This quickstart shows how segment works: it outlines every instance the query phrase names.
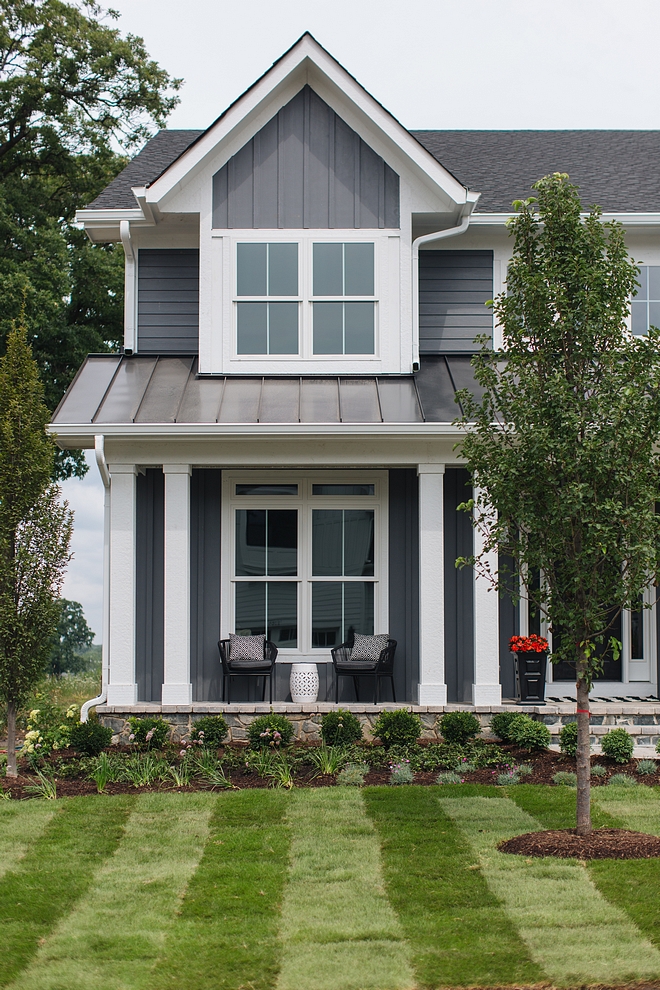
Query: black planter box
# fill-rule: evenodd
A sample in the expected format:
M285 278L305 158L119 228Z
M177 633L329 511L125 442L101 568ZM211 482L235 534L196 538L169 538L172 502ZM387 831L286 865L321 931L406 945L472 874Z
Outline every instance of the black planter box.
M514 657L517 704L535 704L540 705L545 704L545 686L547 662L547 654L536 652L514 652Z

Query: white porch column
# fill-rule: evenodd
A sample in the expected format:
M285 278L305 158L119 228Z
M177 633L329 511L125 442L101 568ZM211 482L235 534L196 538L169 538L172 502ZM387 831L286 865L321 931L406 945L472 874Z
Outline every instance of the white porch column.
M137 702L137 689L135 673L135 543L136 521L136 469L134 465L112 464L110 468L111 481L110 492L110 600L109 611L110 639L109 674L107 704L116 706L133 705Z
M476 706L500 705L502 696L499 675L499 596L486 577L478 576L475 569L474 582L474 682L472 688L472 703ZM483 549L484 535L480 530L474 529L474 552L477 557ZM487 562L491 573L495 576L498 566L497 553L493 551L487 555ZM478 491L475 489L474 498L478 500Z
M191 466L187 464L163 464L165 482L164 623L164 682L162 686L162 705L186 705L192 702L192 687L190 677L190 484Z
M419 487L419 573L420 577L419 598L419 684L418 701L420 705L445 705L447 700L447 689L445 681L444 588L444 536L443 513L444 464L425 463L418 465Z

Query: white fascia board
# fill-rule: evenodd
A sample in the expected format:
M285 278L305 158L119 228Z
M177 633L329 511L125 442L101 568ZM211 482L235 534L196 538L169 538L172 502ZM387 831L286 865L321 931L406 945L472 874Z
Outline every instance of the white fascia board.
M139 207L128 209L86 209L77 211L75 215L75 223L83 227L92 242L112 242L120 240L120 225L122 221L128 221L133 229L137 227L153 227L155 223L154 219L148 219Z
M638 213L603 213L601 218L603 222L615 221L626 227L660 227L660 213L640 212ZM479 227L505 226L508 220L515 218L518 214L512 213L473 213L470 222L470 228ZM591 214L584 212L580 215L585 218Z
M310 76L321 76L350 100L364 124L360 129L368 135L376 127L419 171L432 180L444 196L458 206L467 203L467 190L387 111L334 59L310 35L306 35L241 97L147 189L147 201L154 205L162 204L166 197L183 187L205 164L209 156L218 154L219 145L224 142L231 146L230 138L240 129L242 146L297 92ZM227 160L238 147L227 152Z

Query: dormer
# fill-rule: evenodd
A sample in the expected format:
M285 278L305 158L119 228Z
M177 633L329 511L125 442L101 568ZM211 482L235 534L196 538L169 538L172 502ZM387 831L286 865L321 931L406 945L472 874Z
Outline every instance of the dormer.
M192 134L187 147L181 132L174 132L182 149L158 174L154 152L150 171L141 172L139 162L159 140L163 151L168 132L161 132L112 185L122 184L123 208L104 208L104 194L79 216L93 240L122 240L126 253L126 349L139 353L199 353L199 373L214 375L374 375L411 373L418 356L413 240L418 234L452 228L471 212L477 200L307 33L206 131ZM134 199L128 207L127 184Z

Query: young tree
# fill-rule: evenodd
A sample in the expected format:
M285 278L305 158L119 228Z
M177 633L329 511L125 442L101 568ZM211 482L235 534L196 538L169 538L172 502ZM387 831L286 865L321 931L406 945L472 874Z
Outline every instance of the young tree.
M518 214L509 224L516 243L507 278L507 291L494 301L495 314L503 331L503 352L483 349L472 362L483 398L461 392L465 436L460 445L475 484L475 498L468 505L484 538L483 551L470 561L503 592L517 594L517 574L491 573L487 563L490 552L512 558L520 575L543 574L539 588L530 579L525 594L547 618L553 635L552 662L567 661L576 669L578 741L577 765L578 787L577 826L580 835L590 832L589 692L601 666L603 649L610 643L612 623L624 608L638 607L639 596L658 571L660 539L660 518L655 509L660 497L660 333L652 328L647 337L632 337L627 328L630 299L637 287L638 269L626 252L623 230L617 223L603 223L596 207L584 218L577 189L564 173L545 176L533 187L538 197L513 204Z
M72 518L66 503L61 504L59 487L50 482L54 453L54 441L44 430L49 414L43 400L43 388L23 327L9 333L6 353L0 362L0 700L6 705L8 730L7 773L16 776L15 734L17 710L47 663L60 611L59 599L64 571L69 558Z
M82 654L92 646L95 634L86 621L82 605L77 602L64 599L59 600L59 616L56 630L52 640L47 670L51 674L59 678L63 673L79 673L87 668L87 660Z

